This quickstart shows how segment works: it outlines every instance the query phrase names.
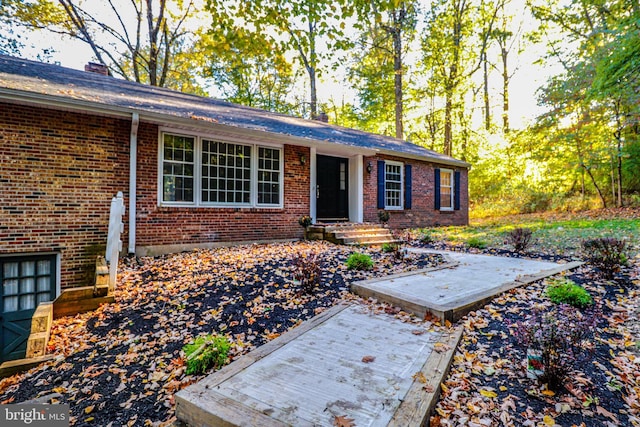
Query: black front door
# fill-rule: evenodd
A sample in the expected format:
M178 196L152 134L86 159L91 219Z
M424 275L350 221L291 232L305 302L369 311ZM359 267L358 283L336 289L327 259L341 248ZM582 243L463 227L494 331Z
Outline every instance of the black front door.
M317 164L316 213L318 221L348 221L349 216L348 207L348 159L336 157L317 155Z
M26 352L27 342L31 329L31 319L36 308L40 302L52 301L55 297L56 289L56 255L39 256L0 258L0 362L24 358Z

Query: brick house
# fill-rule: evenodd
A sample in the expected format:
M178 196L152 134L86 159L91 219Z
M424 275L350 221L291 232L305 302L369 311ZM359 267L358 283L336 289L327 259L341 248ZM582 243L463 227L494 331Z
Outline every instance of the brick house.
M123 191L127 208L124 239L126 252L142 255L209 247L229 242L288 240L302 238L299 216L309 215L316 221L377 222L380 208L391 212L390 226L400 228L468 223L467 163L397 139L274 113L113 78L96 72L82 71L0 55L0 265L4 312L30 307L59 295L61 289L88 285L95 255L105 250L110 200L119 191Z

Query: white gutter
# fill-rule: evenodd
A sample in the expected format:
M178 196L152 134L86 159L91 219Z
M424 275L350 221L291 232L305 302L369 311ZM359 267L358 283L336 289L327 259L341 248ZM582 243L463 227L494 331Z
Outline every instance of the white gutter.
M137 177L137 137L139 122L139 114L135 111L131 116L130 152L129 197L129 236L128 253L135 253L136 239L136 219Z

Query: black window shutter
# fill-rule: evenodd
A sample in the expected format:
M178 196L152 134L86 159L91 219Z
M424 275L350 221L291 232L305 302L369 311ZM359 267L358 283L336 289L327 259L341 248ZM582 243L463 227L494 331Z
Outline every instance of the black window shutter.
M460 171L455 171L454 174L454 210L460 210L460 186L461 176Z
M435 210L439 210L441 205L441 201L440 196L441 198L440 189L440 169L435 169L434 184L434 192Z
M385 162L380 159L377 163L377 209L385 209Z
M405 167L405 176L404 183L405 187L404 202L404 209L411 209L412 205L412 166L407 164Z

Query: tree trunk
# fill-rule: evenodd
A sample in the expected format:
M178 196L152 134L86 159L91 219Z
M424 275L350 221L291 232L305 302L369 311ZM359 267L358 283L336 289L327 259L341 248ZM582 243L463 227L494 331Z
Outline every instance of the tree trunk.
M395 78L394 82L395 96L395 116L396 138L403 139L403 77L402 54L402 45L401 30L397 24L393 36L394 58L394 70Z
M489 89L488 66L488 62L486 50L482 51L483 73L483 81L484 91L483 95L484 101L485 129L489 132L491 125L490 101L489 98Z
M452 89L447 89L446 94L444 128L444 154L450 156L452 155L452 93Z
M509 132L509 85L508 62L508 52L504 46L501 50L502 63L503 67L502 73L503 85L503 112L502 116L503 120L503 131L505 134Z
M582 164L581 165L584 169L590 178L598 194L603 206L603 208L607 209L607 205L606 200L603 194L589 168L586 167L586 165Z

